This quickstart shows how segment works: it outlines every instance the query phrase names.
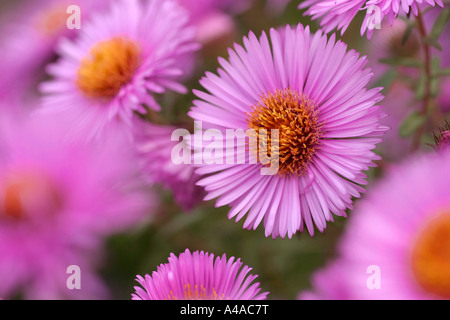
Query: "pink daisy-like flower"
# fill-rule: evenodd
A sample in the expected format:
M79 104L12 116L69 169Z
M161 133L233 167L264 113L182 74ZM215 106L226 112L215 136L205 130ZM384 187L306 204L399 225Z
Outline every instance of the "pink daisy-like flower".
M102 12L109 4L110 0L51 0L29 1L21 1L20 5L13 5L3 12L0 36L0 44L2 49L0 53L0 66L2 70L2 76L0 80L0 97L21 98L34 92L38 81L44 78L44 66L50 62L56 55L56 43L63 37L75 37L79 29L68 29L67 24L69 20L69 26L73 21L71 17L75 5L81 14L80 27L84 27L84 22L88 21L93 12Z
M42 113L59 115L62 121L76 123L80 130L85 129L87 138L95 137L99 133L109 124L115 122L131 125L134 112L146 113L146 107L156 110L161 109L153 95L162 93L169 89L179 92L187 91L176 79L182 74L179 58L196 49L198 45L192 41L196 30L187 26L188 16L185 10L172 0L151 0L147 1L129 0L120 0L113 3L109 14L99 14L92 17L91 22L84 25L77 39L73 41L65 40L60 43L59 52L62 57L58 62L49 66L48 70L54 79L41 85L42 93L48 94L43 100L44 106Z
M400 299L404 300L421 299L450 299L450 189L448 183L450 176L450 153L446 151L410 159L401 166L394 168L372 189L367 198L362 201L357 209L358 213L352 217L339 247L339 254L337 262L332 264L333 272L325 270L318 275L321 285L313 288L313 295L320 300L324 297L335 299ZM338 286L340 290L329 291Z
M387 17L391 26L398 14L403 12L407 14L410 12L417 16L420 5L428 5L435 6L436 4L442 7L444 6L442 0L336 0L307 0L299 5L299 9L308 8L304 15L310 15L313 20L320 18L321 20L320 24L326 32L336 29L340 29L343 34L360 9L367 12L361 27L361 36L367 31L367 35L369 40L375 28L379 26L385 17Z
M99 259L99 251L102 239L114 233L123 231L146 219L153 201L151 195L144 191L133 166L133 154L128 152L124 139L117 135L111 136L111 140L103 139L101 145L74 144L63 142L60 138L64 128L42 119L22 122L11 119L3 114L0 123L0 280L0 296L7 299L22 291L26 298L50 299L61 298L104 298L106 292L103 284L93 271ZM69 276L66 269L72 265L80 266L82 274L82 290L69 290L66 283Z
M270 30L271 42L264 32L259 40L252 32L244 40L244 47L235 44L234 50L229 50L230 60L218 59L221 66L217 75L207 73L200 83L209 93L194 91L201 100L195 101L189 115L203 124L203 128L216 129L226 134L227 129L263 131L279 130L279 149L273 152L280 159L277 174L267 175L261 174L265 164L248 161L244 163L208 163L211 159L207 153L203 154L204 162L197 172L208 176L198 182L208 193L206 200L218 197L217 206L230 205L229 218L241 219L248 214L243 228L256 229L263 219L266 235L289 237L306 226L310 234L314 235L314 223L321 232L326 228L326 221L333 221L333 214L344 217L348 208L352 209L352 197L357 197L365 190L360 186L366 183L363 171L374 165L373 161L380 158L372 151L387 128L379 124L384 114L377 104L382 98L379 88L367 90L366 86L372 76L371 70L365 67L367 60L354 51L347 52L347 46L332 35L329 40L321 32L311 35L309 29L299 24L295 30L287 26L282 35L274 29ZM251 158L254 151L235 147L234 153L237 159Z
M185 210L191 210L197 203L201 201L204 195L204 190L195 184L200 178L194 171L194 165L187 163L174 163L172 159L172 152L178 141L172 141L172 135L177 129L176 127L159 125L145 122L141 120L136 120L134 124L134 142L138 154L141 160L143 168L143 172L147 179L151 184L156 183L161 184L164 188L168 189L172 192L176 202Z
M142 287L134 287L135 292L132 296L132 300L265 300L269 292L260 293L261 289L258 282L252 283L258 276L249 273L252 269L233 257L228 260L225 254L221 257L214 257L214 254L196 251L192 253L188 249L177 257L172 253L168 259L168 263L162 264L153 272L151 276L147 274L145 277L137 276L137 280Z

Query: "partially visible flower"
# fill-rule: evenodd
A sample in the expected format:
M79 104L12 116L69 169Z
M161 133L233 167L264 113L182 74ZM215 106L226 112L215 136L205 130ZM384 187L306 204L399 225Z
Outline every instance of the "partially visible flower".
M346 267L342 261L334 261L324 268L314 273L311 279L312 290L301 291L297 296L297 300L349 300L352 298L348 283L347 284L348 279L343 276Z
M400 13L404 12L406 14L411 13L417 16L420 5L429 5L433 6L437 5L444 7L442 0L349 0L307 0L299 5L300 9L308 8L304 15L310 15L314 21L316 19L321 19L320 25L324 28L325 32L329 32L334 29L340 29L342 35L360 10L365 10L366 14L361 29L361 36L367 31L367 37L370 39L375 28L379 26L386 17L391 25Z
M360 186L366 184L364 172L380 157L372 152L387 128L379 123L385 114L377 104L383 97L379 92L381 88L368 89L367 84L372 76L371 70L365 67L368 61L353 50L347 52L347 46L332 35L329 39L321 33L311 34L309 28L299 24L294 30L287 26L283 33L272 29L269 38L264 32L259 39L251 32L244 40L244 47L236 44L233 50L229 50L230 60L219 59L218 76L208 72L200 83L208 92L194 91L199 98L189 113L194 120L203 122L203 128L216 129L225 137L228 129L259 132L278 130L279 136L275 138L279 145L271 155L273 163L254 162L248 160L257 157L257 151L236 146L233 150L225 150L238 159L246 159L245 163L217 161L214 157L205 152L204 160L197 172L208 176L199 181L208 194L205 200L217 198L216 206L230 205L229 219L236 217L237 221L247 216L243 228L256 229L263 220L266 236L289 237L305 228L313 235L315 225L321 233L326 227L327 221L333 221L333 214L345 217L347 208L352 208L352 197L357 197L365 190ZM229 145L225 138L214 142L224 146ZM262 175L261 171L275 169L276 173Z
M3 12L0 36L0 66L2 73L0 80L0 98L21 99L20 102L24 102L23 98L32 95L36 96L36 89L38 81L44 79L44 66L56 57L56 43L63 37L75 37L79 31L78 29L68 29L67 22L72 13L67 12L69 7L75 5L80 9L82 28L92 14L103 12L109 4L111 0L51 0L29 1L21 1L20 5L13 5Z
M408 115L420 109L420 105L415 98L414 93L411 89L399 81L395 81L386 91L386 95L383 104L384 109L388 116L383 119L382 123L390 128L383 139L383 143L379 145L378 150L385 160L394 162L404 158L405 154L408 154L411 148L411 141L410 137L405 137L400 134L401 127Z
M25 298L39 299L72 298L104 298L106 294L105 286L94 271L99 262L102 239L114 233L124 231L138 223L147 220L152 208L152 195L146 192L135 168L133 155L124 140L118 135L103 139L101 144L75 144L62 141L61 136L65 129L50 120L40 119L17 121L2 114L0 122L0 280L0 297L8 298L22 292ZM83 290L69 290L66 284L69 276L66 271L71 264L81 267Z
M172 253L168 259L168 263L162 264L151 275L137 276L137 280L142 287L134 286L135 292L132 296L132 300L261 300L266 299L268 292L260 293L261 289L258 282L252 282L259 276L250 274L249 273L252 269L233 257L227 259L225 254L221 257L216 257L212 254L196 251L192 253L188 249L177 257Z
M422 50L420 36L417 29L413 29L405 42L403 39L408 27L407 23L400 19L396 19L390 28L388 25L388 21L384 21L380 29L367 44L368 56L375 75L373 81L377 81L387 73L385 72L392 72L392 65L387 64L388 60L392 62L403 59L420 60L422 57ZM402 75L414 76L418 76L417 68L410 67L396 66L395 68L396 72ZM380 61L384 58L384 62Z
M359 204L347 227L339 247L337 260L327 269L320 271L314 278L312 292L303 293L300 297L304 298L331 299L400 299L404 300L427 299L450 299L450 189L448 185L450 177L450 153L446 152L425 155L410 159L402 165L392 169L386 175Z
M177 128L172 126L166 126L149 123L140 120L136 120L134 126L134 143L143 166L143 173L149 183L156 183L161 185L172 192L176 202L185 210L189 210L202 200L204 193L203 189L195 184L201 177L194 172L194 166L190 163L182 163L176 164L172 158L172 153L174 149L178 144L184 142L172 141L172 135ZM191 160L191 155L188 159Z
M77 130L85 132L86 140L96 137L112 123L131 125L135 112L146 113L148 108L155 110L161 109L154 95L163 93L168 89L184 93L187 89L177 81L182 73L179 58L195 50L199 46L194 42L195 30L188 26L188 13L174 0L151 0L142 2L137 0L122 0L113 2L110 13L94 15L90 22L82 28L77 39L73 41L67 40L62 41L59 46L60 60L47 68L54 79L41 85L42 92L46 94L43 101L42 113L58 115L65 123L75 123Z

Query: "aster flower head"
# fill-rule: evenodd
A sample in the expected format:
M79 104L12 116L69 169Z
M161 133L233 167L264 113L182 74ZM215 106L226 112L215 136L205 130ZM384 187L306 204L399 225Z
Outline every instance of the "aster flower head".
M44 66L56 56L55 48L58 41L64 37L74 38L79 30L75 28L71 29L67 26L74 21L71 17L75 5L82 18L82 22L88 21L93 12L103 12L108 5L110 0L99 0L95 1L85 0L49 0L35 1L27 0L11 6L2 12L1 23L0 44L2 48L0 55L0 66L2 70L2 76L0 80L0 98L6 97L21 97L26 94L30 95L30 91L34 91L34 87L44 76L43 72Z
M403 300L450 299L450 190L447 185L450 178L450 153L448 152L434 153L410 159L402 165L392 169L371 191L366 198L359 203L358 214L353 216L339 245L338 260L330 265L333 271L325 269L319 272L315 278L313 291L306 293L301 297L308 297L336 299L399 299ZM377 271L379 276L379 284L375 290L370 290L370 286L378 282L374 279L369 279ZM332 291L331 288L340 288Z
M0 227L0 276L0 295L4 298L12 297L22 290L26 298L104 298L104 285L94 273L94 264L99 262L98 251L104 237L131 227L147 218L146 212L151 209L153 200L136 177L131 153L127 152L125 140L118 136L111 137L111 141L103 139L102 146L66 143L60 139L63 128L45 120L17 121L3 116L0 122ZM71 265L77 265L83 270L83 290L68 290L66 285L67 275L66 270Z
M321 232L326 228L326 221L333 221L333 214L345 217L347 208L352 208L352 197L358 197L364 189L360 186L366 183L363 171L374 165L373 161L380 158L372 152L387 128L379 124L384 114L377 104L382 98L379 88L367 90L366 86L372 76L370 69L365 67L368 61L353 50L347 52L347 46L332 35L329 39L321 33L311 34L309 28L299 24L294 30L288 26L281 32L271 29L269 39L264 31L259 39L251 32L244 40L244 46L235 45L234 50L229 50L230 60L219 59L218 75L207 73L200 83L208 92L194 91L201 100L196 100L189 114L193 119L202 123L204 128L213 128L222 132L232 129L246 131L251 128L256 134L278 130L279 137L268 135L268 145L278 141L279 148L272 152L279 158L276 174L263 175L261 169L268 166L263 162L227 163L207 163L210 156L203 154L204 162L196 172L208 176L199 181L208 194L205 201L218 197L217 206L230 205L229 219L236 217L237 221L247 215L243 228L254 229L264 220L266 235L289 237L306 227L310 234L314 235L314 224ZM238 158L250 159L255 156L253 148L235 148L234 155Z
M187 249L182 253L178 257L172 253L168 259L168 263L162 264L151 275L137 276L137 281L142 287L135 286L135 294L132 294L132 300L265 300L269 292L260 293L261 289L258 282L252 282L258 277L249 273L252 269L242 263L240 259L236 259L232 257L228 259L225 254L220 257L216 257L212 254L201 251L196 251L192 253Z
M153 95L163 93L168 89L180 92L187 91L177 80L182 73L179 58L195 50L197 46L193 41L195 34L194 28L188 26L188 14L173 0L151 0L147 1L129 0L120 0L112 3L110 13L94 15L90 22L83 27L77 39L73 41L65 40L60 43L59 48L60 60L49 66L48 71L55 78L41 86L42 92L46 94L42 113L59 115L63 121L75 122L81 129L86 129L86 135L91 138L103 130L109 123L118 122L130 125L134 112L146 113L146 107L156 110L161 109Z
M321 19L320 25L327 32L337 28L343 34L358 12L362 10L367 11L361 29L361 36L367 31L367 37L370 39L375 28L377 28L386 17L391 25L401 12L407 14L411 12L417 16L419 11L419 6L424 5L429 5L433 6L438 5L444 7L442 0L339 0L335 1L327 0L306 0L299 5L299 9L308 8L304 14L311 16L313 20L317 19Z
M172 160L172 151L179 141L173 141L172 137L177 128L172 126L149 123L139 120L135 120L133 127L133 139L136 150L141 161L143 173L147 180L151 184L159 184L172 192L175 200L184 210L189 210L202 200L204 193L203 189L195 184L201 177L195 173L195 167L190 163L174 163Z

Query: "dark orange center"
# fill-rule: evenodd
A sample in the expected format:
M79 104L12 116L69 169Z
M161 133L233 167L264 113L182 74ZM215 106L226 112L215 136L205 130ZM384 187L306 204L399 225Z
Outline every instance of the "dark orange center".
M134 42L122 37L117 37L110 40L99 43L92 48L90 54L81 63L78 73L77 84L80 90L87 96L98 98L110 98L115 96L125 84L130 81L139 64L140 56L140 51L138 46Z
M412 267L415 278L420 286L425 290L430 293L443 298L450 299L450 211L431 220L421 233L415 243L412 252Z
M59 192L49 180L39 175L31 174L27 174L15 175L7 178L3 183L3 188L0 189L0 218L3 217L16 220L20 220L25 219L31 215L36 210L45 210L44 214L52 214L55 210L61 206L61 197Z
M279 165L278 174L282 176L291 174L302 175L306 172L307 167L319 145L322 134L323 123L319 123L317 114L318 112L317 107L314 102L298 92L290 89L283 90L285 91L276 90L275 94L270 92L264 95L261 100L253 107L253 111L249 114L247 119L249 128L253 130L259 141L258 146L262 140L267 140L267 153L272 159L271 148L272 143L276 138L272 138L271 129L277 129L279 135L277 140L278 144L278 149L274 148L279 160ZM261 136L260 132L267 132L267 136ZM261 159L261 154L257 153L262 163L264 163L264 159Z

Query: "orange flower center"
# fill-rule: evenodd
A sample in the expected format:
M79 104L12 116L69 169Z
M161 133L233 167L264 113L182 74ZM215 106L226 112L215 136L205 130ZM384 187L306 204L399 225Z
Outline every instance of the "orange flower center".
M267 154L273 159L271 147L273 141L278 141L278 147L273 150L278 156L279 165L278 174L282 176L291 174L302 175L306 172L307 167L319 145L322 134L323 123L319 123L317 114L318 110L314 102L298 92L290 89L283 90L285 91L276 90L275 94L270 92L262 97L261 101L256 104L247 119L249 128L254 130L252 134L256 134L259 146L261 145L261 141L266 144ZM278 138L272 137L271 132L272 129L278 129ZM265 159L261 159L261 153L257 152L261 162L264 163ZM261 136L260 132L267 132L267 136ZM264 128L266 131L259 131Z
M99 43L92 48L90 54L81 63L78 73L78 77L76 82L80 90L87 96L97 98L110 98L115 96L125 84L130 81L139 64L140 56L140 51L138 46L134 42L124 38L117 37L106 41Z
M184 297L182 297L182 299L187 300L223 300L224 298L224 294L217 294L216 290L213 288L211 293L207 294L206 289L203 285L197 286L199 285L191 286L189 283L184 286ZM178 300L181 298L175 296L172 291L171 291L168 297L168 300Z
M0 188L0 218L4 218L16 220L23 220L33 215L33 213L39 211L46 215L53 214L61 205L61 196L59 192L51 182L45 177L39 174L23 173L22 174L12 175L6 178L3 182L3 188Z
M450 212L439 216L428 223L417 239L412 251L412 269L416 280L423 289L430 293L443 298L450 299Z

